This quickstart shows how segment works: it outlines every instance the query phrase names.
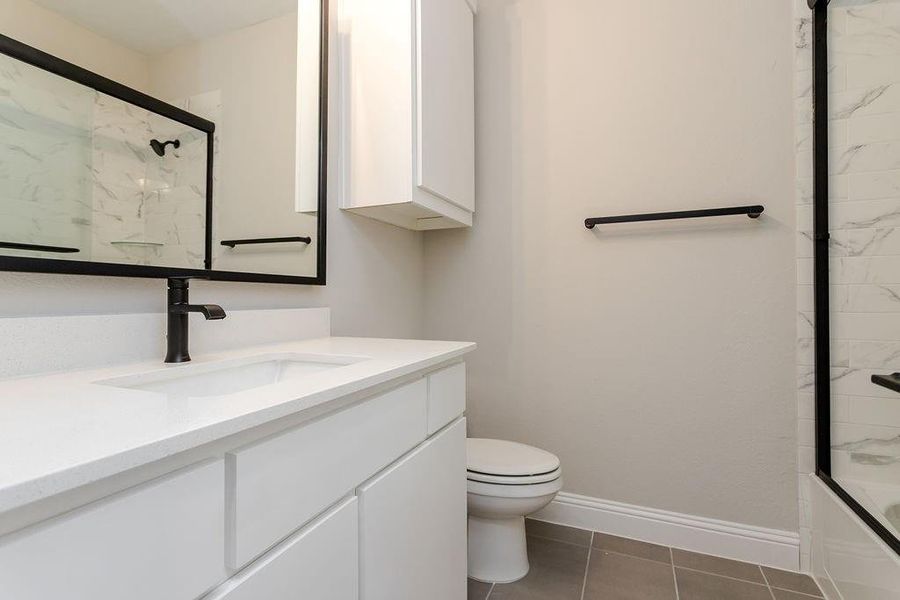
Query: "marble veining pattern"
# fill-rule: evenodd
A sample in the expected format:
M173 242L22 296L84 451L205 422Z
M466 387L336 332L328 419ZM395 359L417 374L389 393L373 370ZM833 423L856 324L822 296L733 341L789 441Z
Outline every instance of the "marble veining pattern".
M79 253L62 255L4 249L6 255L194 268L203 268L204 255L206 198L206 134L174 121L5 56L0 58L0 241L78 248ZM164 157L157 156L150 147L150 139L181 141L180 149L169 147ZM187 109L192 103L219 107L218 91L178 103Z
M94 260L121 263L202 268L204 256L206 173L206 134L161 116L98 93L93 126L93 209L94 234L92 252ZM157 156L148 144L151 139L180 141L180 148L169 147L164 157Z
M90 218L91 214L89 173L91 157L90 126L93 108L93 91L5 56L0 56L0 159L0 241L80 248L84 254L90 244ZM47 256L43 253L9 250L5 254L20 256Z

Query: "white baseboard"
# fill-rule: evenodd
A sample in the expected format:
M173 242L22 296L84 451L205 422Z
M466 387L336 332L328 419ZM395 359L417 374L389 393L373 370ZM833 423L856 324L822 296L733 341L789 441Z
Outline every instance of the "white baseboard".
M531 517L537 520L595 531L692 551L794 571L800 570L800 539L798 533L771 529L654 509L561 492L549 506Z

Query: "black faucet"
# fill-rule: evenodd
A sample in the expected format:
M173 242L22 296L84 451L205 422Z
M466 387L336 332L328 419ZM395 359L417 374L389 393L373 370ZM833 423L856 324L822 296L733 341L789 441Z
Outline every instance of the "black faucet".
M165 363L183 363L191 360L188 349L188 314L192 312L199 312L208 320L220 320L226 317L225 311L219 305L192 305L188 303L189 289L189 281L185 278L170 278L168 282L167 333L167 353Z

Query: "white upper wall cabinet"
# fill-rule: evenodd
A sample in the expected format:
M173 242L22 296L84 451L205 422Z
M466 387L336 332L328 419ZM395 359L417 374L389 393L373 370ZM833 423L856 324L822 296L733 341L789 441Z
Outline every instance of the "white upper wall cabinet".
M410 229L421 230L471 226L474 204L474 3L463 0L340 0L342 121L341 208Z
M417 184L420 188L470 211L474 211L474 42L473 13L465 0L418 0L417 63L417 159Z

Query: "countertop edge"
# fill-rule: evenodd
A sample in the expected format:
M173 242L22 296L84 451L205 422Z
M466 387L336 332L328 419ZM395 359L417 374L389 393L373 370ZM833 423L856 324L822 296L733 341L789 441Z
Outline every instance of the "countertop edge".
M9 513L33 503L99 482L134 469L142 467L284 418L298 415L313 409L319 409L331 402L401 378L455 361L476 349L476 343L465 343L462 347L418 360L350 381L325 390L289 400L226 420L215 422L168 437L130 448L64 469L49 472L0 488L0 514Z

